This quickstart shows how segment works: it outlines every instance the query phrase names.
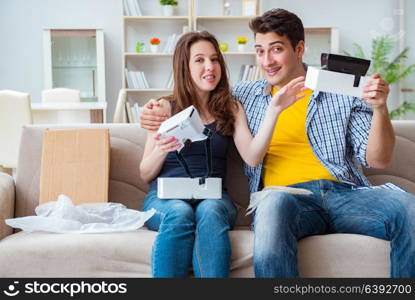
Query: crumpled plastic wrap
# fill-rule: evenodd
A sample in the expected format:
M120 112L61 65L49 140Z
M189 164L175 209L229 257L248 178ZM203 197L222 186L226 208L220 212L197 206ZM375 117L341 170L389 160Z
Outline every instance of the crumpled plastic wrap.
M59 195L58 200L45 203L37 206L35 210L36 216L30 216L4 220L6 224L12 227L21 229L27 232L43 231L57 233L97 233L112 232L133 231L143 226L145 222L153 216L156 210L152 209L148 211L142 212L127 208L123 205L119 203L91 203L74 206L70 198L64 195Z

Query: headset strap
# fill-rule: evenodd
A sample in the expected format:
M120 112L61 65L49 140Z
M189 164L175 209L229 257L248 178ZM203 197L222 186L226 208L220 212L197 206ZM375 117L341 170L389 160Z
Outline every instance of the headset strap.
M206 179L212 175L212 171L213 167L212 162L212 147L211 143L212 133L211 129L205 128L203 132L203 134L207 136L207 138L205 141L206 165L207 163L207 174L199 179L199 184L204 184ZM184 169L186 173L190 178L194 178L194 177L191 173L189 168L184 158L180 152L176 150L176 157L181 165Z

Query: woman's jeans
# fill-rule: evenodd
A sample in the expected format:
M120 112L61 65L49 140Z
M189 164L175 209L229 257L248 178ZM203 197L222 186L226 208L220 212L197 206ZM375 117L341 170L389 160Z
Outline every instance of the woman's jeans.
M150 230L159 231L152 249L152 267L153 277L169 278L174 277L188 277L189 266L193 266L195 277L228 277L231 259L231 247L228 232L234 225L237 213L237 209L227 194L223 192L222 199L158 199L156 191L151 191L144 199L143 211L153 208L157 210L156 214L145 223Z
M270 277L274 278L298 276L297 255L297 240L312 235L335 233L352 233L370 236L390 241L391 249L390 256L391 262L390 277L415 277L415 196L405 192L381 188L363 189L343 183L326 180L318 180L293 185L291 186L310 190L313 195L297 195L280 192L275 192L262 199L255 212L254 221L254 268L256 277Z

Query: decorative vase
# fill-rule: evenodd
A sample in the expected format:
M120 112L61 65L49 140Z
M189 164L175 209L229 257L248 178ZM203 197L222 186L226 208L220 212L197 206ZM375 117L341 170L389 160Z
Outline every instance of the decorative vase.
M245 44L238 44L238 51L240 52L244 52L245 50Z
M153 43L150 47L151 53L157 53L158 51L158 45L153 45Z
M163 15L166 16L173 16L174 8L174 6L172 5L163 5Z

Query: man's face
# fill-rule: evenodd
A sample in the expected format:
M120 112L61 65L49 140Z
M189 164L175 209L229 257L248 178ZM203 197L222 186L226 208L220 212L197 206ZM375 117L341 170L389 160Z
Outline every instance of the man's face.
M274 86L279 86L281 87L294 78L298 76L297 72L302 65L302 58L304 51L304 41L300 41L294 50L290 42L285 36L281 36L273 32L269 32L264 34L258 32L255 37L255 46L257 63L262 69L265 77L270 84Z

